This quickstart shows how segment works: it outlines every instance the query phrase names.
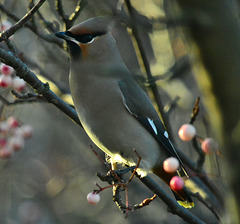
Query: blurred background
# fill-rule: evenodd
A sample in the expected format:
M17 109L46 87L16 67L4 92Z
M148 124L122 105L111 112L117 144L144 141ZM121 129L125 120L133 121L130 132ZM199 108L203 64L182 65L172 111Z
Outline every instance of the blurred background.
M88 204L86 197L88 193L97 188L93 182L97 182L100 186L107 186L95 174L99 172L106 173L106 169L92 151L89 145L93 145L81 127L76 124L57 108L50 104L42 102L27 103L8 106L0 102L1 118L3 120L10 116L14 116L22 123L32 125L34 132L33 137L26 141L24 149L8 159L0 159L0 223L13 224L45 224L110 223L114 224L123 223L161 223L165 224L178 223L185 223L182 219L167 211L167 206L159 199L142 209L129 213L127 218L122 214L112 200L111 188L101 192L101 202L95 206ZM172 25L168 26L162 19L171 17L171 12L172 1L152 0L137 0L132 3L144 25L140 32L152 73L156 77L162 77L157 81L165 112L172 108L167 118L170 125L173 142L187 155L195 161L199 157L190 143L181 142L177 134L182 124L189 122L192 111L196 98L202 94L197 85L189 61L195 61L194 57L190 58L186 55L186 51L180 30ZM23 28L14 34L12 41L17 50L19 56L41 80L49 82L51 89L71 105L71 98L68 85L69 61L68 54L57 44L46 41L27 28ZM138 77L145 73L142 60L135 40L131 34L131 30L120 25L113 33L123 57L130 70ZM64 31L66 27L56 9L54 0L47 0L39 10L41 15L35 14L34 19L38 32L53 37L54 31ZM118 10L123 10L127 14L126 6L121 9L122 1L112 0L90 0L83 4L80 14L74 23L76 24L89 18L102 15L115 15ZM223 192L225 186L224 175L220 171L221 157L214 155L206 156L204 168L212 182L217 185L219 191ZM147 197L152 197L153 193L142 184L139 179L135 178L128 188L130 205L139 203ZM0 0L1 4L10 12L19 18L23 17L29 9L29 0ZM200 106L200 112L195 123L198 134L204 138L208 136L213 137L208 125L208 115L201 101ZM209 223L218 223L214 215L203 205L194 199L196 206L191 211ZM62 0L63 7L66 15L70 15L74 11L78 1L74 0ZM14 24L15 20L1 9L0 17L1 21L7 20ZM9 93L9 89L1 89L0 94L10 101L14 101L14 97ZM161 181L157 180L170 196L170 190ZM46 28L46 21L53 25L52 31ZM105 158L103 154L95 147L101 157ZM148 95L154 100L150 90ZM222 207L216 202L215 207ZM194 181L191 185L194 192ZM195 192L201 190L195 187ZM29 86L28 91L33 92ZM44 25L42 18L46 20Z

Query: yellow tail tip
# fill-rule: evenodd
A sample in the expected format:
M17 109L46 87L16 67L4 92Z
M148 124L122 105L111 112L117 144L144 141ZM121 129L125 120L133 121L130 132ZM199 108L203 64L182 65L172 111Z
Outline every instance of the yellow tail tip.
M194 207L194 203L193 202L183 201L177 201L179 205L183 206L184 208L188 208L189 209Z

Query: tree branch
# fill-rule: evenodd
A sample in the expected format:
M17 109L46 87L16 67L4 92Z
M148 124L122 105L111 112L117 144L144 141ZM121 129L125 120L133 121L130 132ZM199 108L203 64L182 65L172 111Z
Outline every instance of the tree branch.
M42 39L48 42L53 43L57 45L62 48L63 46L63 41L58 38L55 37L55 35L43 34L38 31L35 26L34 26L28 22L23 25L23 26L28 28L29 29L38 36ZM0 10L4 12L4 13L15 21L20 21L21 19L16 16L4 7L4 5L0 3ZM0 42L4 40L1 36L3 33L0 36ZM6 30L5 32L7 32ZM5 34L4 35L5 37Z
M62 0L55 0L56 10L60 16L65 26L65 30L67 30L72 26L74 22L77 18L86 4L87 4L87 1L85 0L78 0L77 4L73 13L69 16L66 15L63 8L62 1Z
M177 215L187 222L194 224L204 224L205 222L200 219L186 209L177 204L177 202L166 194L166 193L159 185L159 184L154 181L151 177L147 175L147 176L143 178L139 178L152 192L156 194L167 204L169 208L172 213Z
M33 8L32 6L32 9L20 20L14 25L7 30L2 32L0 35L0 41L4 40L8 38L21 28L28 22L41 6L46 0L39 0Z
M164 112L164 108L161 97L158 91L158 88L154 79L151 72L150 64L149 64L147 56L145 52L144 45L140 37L138 29L138 22L135 15L134 10L131 4L130 0L125 0L130 16L130 20L132 31L137 43L143 62L147 75L148 79L151 84L150 87L152 91L159 110L161 115L163 119L164 125L165 125L170 137L172 136L171 125L170 127L169 120Z
M23 63L20 59L15 57L12 53L13 52L8 52L0 48L0 55L1 61L8 65L12 66L15 70L18 76L26 81L31 87L35 89L37 93L42 95L46 100L54 105L66 114L78 124L81 126L78 116L75 110L70 106L66 103L54 93L51 91L47 83L46 84L42 83L32 71L30 71L26 64Z

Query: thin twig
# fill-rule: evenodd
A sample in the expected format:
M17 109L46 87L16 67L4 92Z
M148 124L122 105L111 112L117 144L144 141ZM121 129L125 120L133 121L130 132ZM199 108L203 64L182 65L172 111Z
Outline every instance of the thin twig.
M58 38L55 37L55 35L49 34L44 34L38 31L39 30L30 23L28 22L24 24L24 27L26 27L32 31L34 33L40 38L48 42L53 43L57 45L62 48L63 48L63 44L64 42ZM15 21L17 22L21 19L19 18L12 13L4 7L4 5L0 3L0 10L4 12L4 13ZM2 41L0 37L0 42Z
M9 106L13 106L19 104L30 103L34 103L38 102L39 103L44 102L48 102L44 99L35 98L23 99L19 99L12 102L9 101L2 96L0 94L0 101L4 102L2 103Z
M191 119L189 123L191 124L195 123L193 122L195 121L200 109L199 105L200 99L200 97L197 97L195 104L192 110Z
M59 29L59 25L57 25L57 22L51 22L45 19L40 11L38 9L37 14L38 16L42 22L44 26L48 31L52 33L56 33Z
M205 200L204 199L200 194L201 193L196 192L198 193L194 193L190 192L190 194L194 197L195 197L209 209L215 216L218 220L220 220L220 216L219 215L213 206L210 204Z
M144 199L141 203L134 205L134 210L136 210L144 207L150 204L153 200L157 198L157 195L155 194L150 198L148 198Z
M56 0L55 2L56 10L58 13L60 17L64 23L65 27L65 30L68 30L73 24L77 18L80 14L83 8L86 6L87 2L86 0L78 0L78 1L73 13L69 16L68 16L65 14L62 2L62 0Z
M33 8L20 20L14 25L7 30L2 32L0 35L0 41L4 40L8 38L21 28L31 19L34 14L41 6L46 0L39 0Z
M175 99L171 100L171 102L169 102L169 103L165 105L164 110L164 111L168 117L172 111L176 108L177 104L180 99L180 97L178 96L176 96Z
M55 2L56 10L60 16L63 22L66 23L68 19L68 16L65 14L62 3L62 0L56 0Z
M45 98L41 95L33 93L29 93L23 94L16 92L18 91L12 90L11 91L11 92L16 98L24 100L33 99L42 100L46 102L47 102Z
M139 209L140 209L150 204L157 196L156 193L153 197L144 199L143 201L138 204L133 205L135 206L129 205L129 203L127 189L129 182L130 184L131 178L127 181L127 182L122 179L122 182L124 183L119 183L119 180L118 180L111 175L111 172L108 172L107 175L103 175L99 173L97 175L100 179L101 180L109 183L110 185L106 187L103 188L101 187L96 183L96 184L99 188L99 190L95 190L93 191L98 193L101 191L114 186L113 196L113 200L117 206L120 210L122 212L127 216L127 212L129 211L133 211ZM123 202L122 199L120 192L125 191L126 197L126 203ZM133 170L128 170L128 172L131 171ZM119 173L119 171L117 171L115 172Z
M201 171L203 167L205 160L205 154L202 150L200 146L199 148L198 137L199 136L195 137L194 137L192 141L193 147L195 149L199 156L197 161L196 162L196 170L197 170Z
M162 100L159 94L157 85L156 85L155 81L152 82L151 80L154 80L152 75L150 65L148 61L147 56L145 51L144 46L140 37L137 25L137 20L135 17L134 9L133 8L131 4L130 0L125 0L130 16L131 22L132 31L137 43L143 62L147 75L148 79L149 79L151 84L150 87L152 91L159 110L163 119L164 123L165 126L168 131L170 137L172 136L171 125L170 127L169 121L164 112L164 107L162 101Z
M95 150L91 144L90 147L94 153L105 167L108 169L110 169L111 174L120 182L121 182L121 180L116 173L112 168L111 165L109 168L107 165L101 158Z
M69 17L69 22L70 20L69 26L71 27L77 18L80 14L83 9L87 4L87 0L78 0L77 4L74 11Z

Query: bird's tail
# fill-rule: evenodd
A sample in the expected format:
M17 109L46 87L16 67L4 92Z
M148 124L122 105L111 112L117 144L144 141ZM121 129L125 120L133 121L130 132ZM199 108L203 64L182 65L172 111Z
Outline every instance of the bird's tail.
M194 207L194 204L192 199L187 189L184 187L183 189L179 190L172 190L173 193L179 205L180 205L186 208L190 208ZM158 166L158 167L153 169L153 173L157 175L159 177L169 186L170 186L170 181L172 178L172 177L177 175L182 177L183 178L188 178L188 177L184 168L180 171L184 171L183 172L179 172L169 173L165 172L162 165Z

